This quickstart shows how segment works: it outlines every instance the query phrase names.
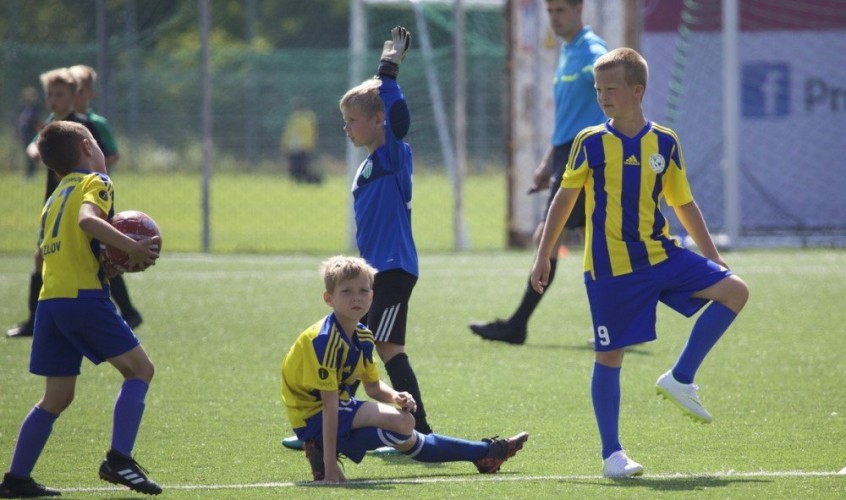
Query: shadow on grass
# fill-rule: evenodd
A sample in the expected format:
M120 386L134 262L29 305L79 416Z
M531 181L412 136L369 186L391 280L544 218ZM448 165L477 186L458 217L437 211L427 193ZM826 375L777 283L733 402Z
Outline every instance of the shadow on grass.
M722 487L743 483L772 483L770 479L719 477L701 476L703 477L654 477L609 479L601 482L582 480L562 480L561 482L572 484L580 484L610 488L624 488L630 490L640 489L645 490L652 490L664 492L689 492Z
M471 481L480 475L474 471L464 474L434 475L429 474L407 475L400 477L393 476L358 478L353 478L344 483L324 484L306 481L294 483L298 486L339 488L361 490L391 490L401 486L417 485L422 486L443 483L465 482L466 478ZM500 471L495 476L505 476L512 475L519 476L518 472L504 472ZM421 465L437 466L442 464L425 463ZM493 478L487 475L486 479L494 480Z
M584 341L578 339L569 344L540 344L528 343L523 345L523 348L539 350L548 350L552 349L587 352L594 352L594 344L589 342L586 337ZM625 348L626 355L651 356L653 355L647 344L639 344Z
M743 484L760 485L773 482L768 479L757 478L696 476L692 477L651 477L608 479L600 477L592 478L544 478L516 477L512 480L523 481L542 480L577 485L605 488L608 495L615 495L615 489L626 489L628 493L638 494L638 490L650 490L658 492L695 492ZM347 483L337 484L320 484L312 482L295 483L299 486L328 487L361 490L391 490L401 485L421 484L432 484L440 482L459 482L465 475L434 476L422 474L398 477L366 478L350 479ZM507 481L508 472L500 472L496 475ZM479 476L475 473L467 473L468 477Z

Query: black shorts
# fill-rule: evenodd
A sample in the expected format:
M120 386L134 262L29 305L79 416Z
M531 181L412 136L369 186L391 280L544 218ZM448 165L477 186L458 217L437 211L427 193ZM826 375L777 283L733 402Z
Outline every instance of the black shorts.
M569 157L573 142L572 141L561 145L553 147L553 174L551 178L550 189L547 206L547 213L552 201L560 186L561 180ZM572 212L565 225L566 229L584 228L586 223L585 214L585 197L584 190L582 190L577 200Z
M388 342L400 345L405 345L406 327L409 301L414 287L418 278L400 269L395 269L376 273L374 284L374 298L369 313L361 320L373 333L376 342Z

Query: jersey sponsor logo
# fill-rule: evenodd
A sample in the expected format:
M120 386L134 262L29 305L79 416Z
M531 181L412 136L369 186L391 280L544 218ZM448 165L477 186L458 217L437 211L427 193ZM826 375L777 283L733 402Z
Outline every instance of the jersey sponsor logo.
M649 163L651 170L657 174L662 173L664 171L666 164L664 157L657 153L655 153L649 156Z
M632 166L640 166L640 164L636 156L634 155L630 155L624 162L625 165Z

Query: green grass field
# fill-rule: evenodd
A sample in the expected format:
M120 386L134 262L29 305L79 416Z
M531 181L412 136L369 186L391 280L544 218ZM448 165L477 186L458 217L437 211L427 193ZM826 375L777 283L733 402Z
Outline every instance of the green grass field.
M318 186L292 183L285 174L222 173L214 175L210 187L211 251L215 253L311 253L324 255L347 248L347 221L351 207L350 185L344 176L330 176L325 183ZM146 212L156 220L162 232L164 251L202 252L201 181L197 174L138 174L118 171L114 176L116 211L133 209ZM20 175L0 173L0 252L30 252L35 248L40 213L44 198L44 180L42 176L26 182ZM446 251L454 249L452 187L446 175L428 174L416 175L412 214L416 242L420 251ZM465 218L472 250L497 250L505 247L506 206L504 176L490 174L469 177L465 184ZM538 197L539 204L546 199Z
M346 463L347 486L313 488L304 455L283 449L278 441L291 433L279 397L279 363L296 334L328 311L320 298L319 256L214 256L168 253L147 273L126 276L130 292L146 320L137 332L158 367L135 453L171 498L517 498L845 498L846 478L835 473L846 466L846 310L846 251L787 251L731 252L724 257L751 286L751 298L746 310L705 362L697 378L704 404L716 418L711 425L694 424L669 403L655 396L654 380L673 363L693 323L664 309L659 309L659 341L630 349L623 369L622 440L630 455L646 467L644 478L618 481L601 479L598 441L589 394L592 352L587 343L590 325L577 256L562 260L554 286L531 322L528 344L516 347L482 342L468 332L467 321L510 314L522 291L532 256L527 252L424 253L409 320L409 352L419 377L432 424L438 432L468 438L510 435L525 429L532 435L525 449L493 476L478 475L471 464L424 465L401 457L367 457L362 464ZM98 480L96 470L109 442L111 411L121 378L110 366L95 367L85 361L74 405L61 417L34 473L37 480L64 490L64 498L139 498ZM27 373L29 340L1 338L0 343L0 469L7 469L21 420L41 395L43 380ZM31 259L22 253L0 255L0 326L9 326L23 317Z

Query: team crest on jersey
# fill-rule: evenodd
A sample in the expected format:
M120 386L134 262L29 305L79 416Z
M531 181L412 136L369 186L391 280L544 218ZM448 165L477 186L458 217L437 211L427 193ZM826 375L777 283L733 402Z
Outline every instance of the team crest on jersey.
M329 376L329 371L324 368L320 368L318 371L318 375L321 380L326 380Z
M665 160L663 156L656 153L649 156L649 164L651 169L657 174L659 174L663 172L665 168Z
M363 178L368 179L372 173L373 166L372 161L373 160L368 159L363 166L362 170L361 175Z
M100 198L104 201L109 201L109 196L108 192L104 190L100 190L98 194Z

